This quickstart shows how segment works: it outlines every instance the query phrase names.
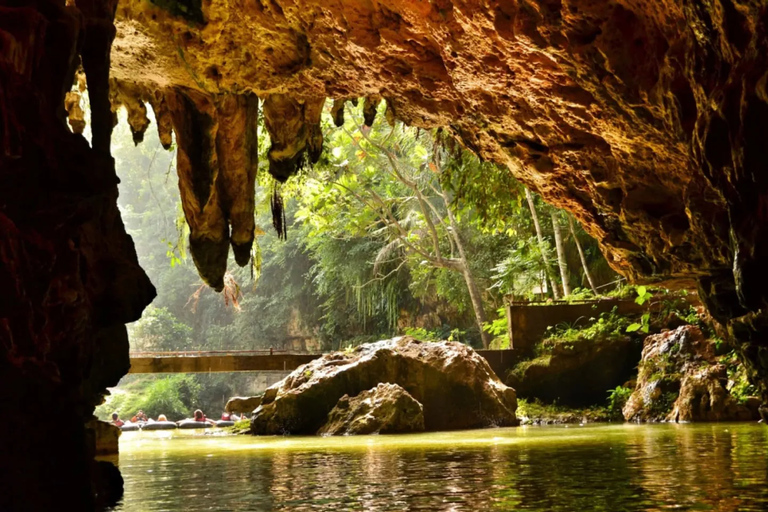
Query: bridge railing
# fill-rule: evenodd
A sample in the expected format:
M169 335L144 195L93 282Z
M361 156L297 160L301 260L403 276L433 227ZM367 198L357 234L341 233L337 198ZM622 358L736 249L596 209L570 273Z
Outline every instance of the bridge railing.
M233 355L271 355L310 354L322 354L322 352L299 351L295 350L277 349L256 349L254 350L216 350L194 351L133 351L129 352L131 358L164 357L195 357L210 356Z

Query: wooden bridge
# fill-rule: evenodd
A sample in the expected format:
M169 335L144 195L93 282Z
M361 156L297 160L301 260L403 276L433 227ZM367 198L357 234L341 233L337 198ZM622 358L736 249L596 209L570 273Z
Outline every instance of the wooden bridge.
M322 356L322 353L307 353L266 349L268 350L234 351L197 351L175 352L134 352L130 353L131 367L129 373L139 374L156 373L203 373L226 372L262 372L266 371L287 372ZM503 377L507 369L512 367L519 356L518 352L513 350L477 350L478 354L485 358L497 374Z

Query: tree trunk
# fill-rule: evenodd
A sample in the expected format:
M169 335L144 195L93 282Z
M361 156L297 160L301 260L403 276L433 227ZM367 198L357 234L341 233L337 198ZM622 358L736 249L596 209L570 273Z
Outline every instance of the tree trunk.
M580 258L584 272L590 287L593 293L597 296L597 289L590 273L588 267L584 253L580 243L577 238L573 224L573 219L569 214L568 218L570 231L576 245Z
M492 340L490 334L484 330L483 326L487 321L483 305L481 292L478 288L474 277L471 272L463 244L458 229L458 224L450 208L450 203L445 192L441 192L441 196L445 205L451 228L451 235L455 242L463 268L463 276L469 292L475 315L484 348L488 349Z
M571 293L569 282L567 263L565 257L564 246L559 222L557 216L557 212L552 209L551 216L556 246L558 264L562 281L563 293L565 297L569 296Z
M465 270L463 273L464 279L468 289L476 318L476 321L480 330L483 347L484 349L488 349L492 340L490 334L483 329L484 324L487 322L480 292L476 284L474 277L465 262Z
M530 210L534 224L539 245L546 276L552 290L553 296L555 300L560 299L559 291L551 272L548 259L546 256L544 239L538 217L534 204L533 197L529 189L525 188L526 197Z

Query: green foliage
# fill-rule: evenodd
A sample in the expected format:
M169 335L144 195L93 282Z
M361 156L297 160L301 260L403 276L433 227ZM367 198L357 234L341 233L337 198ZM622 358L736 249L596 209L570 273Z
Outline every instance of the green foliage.
M623 336L630 322L628 318L618 314L616 306L609 312L600 314L597 318L581 319L573 324L575 325L564 324L548 327L547 338L544 340L545 346L547 341L554 342L567 342L596 341Z
M635 322L626 327L626 333L631 333L639 331L643 333L648 334L650 330L650 313L646 313L641 316L641 322Z
M193 331L191 327L181 322L166 308L160 308L150 305L144 312L141 319L130 326L130 333L133 346L136 350L155 351L169 351L188 350L192 344L191 338Z
M544 404L539 399L529 400L518 398L518 406L516 414L523 424L553 424L595 422L606 422L618 419L615 414L605 407L596 406L583 408L577 408L567 407L555 404Z
M97 417L104 419L110 418L112 412L117 412L123 420L129 419L140 410L144 411L148 417L156 418L161 414L165 414L169 420L176 421L190 416L199 404L200 386L191 375L174 375L174 376L155 379L127 390L123 390L109 397L107 401L96 409Z
M490 322L486 322L483 327L485 331L494 336L490 346L491 349L502 350L510 348L510 341L508 331L508 321L506 313L506 305L497 310L498 318Z
M633 391L630 387L618 386L617 387L608 391L608 409L613 417L618 419L623 417L622 411Z
M652 293L649 292L645 286L639 286L636 288L637 296L635 299L635 303L639 305L643 305L645 303L653 297Z
M423 328L405 328L405 335L411 336L422 341L457 341L461 342L466 340L466 332L460 329L451 329L449 325L444 325L440 328L431 330Z
M746 369L739 357L737 351L734 350L720 357L720 362L726 366L728 378L728 391L739 403L743 403L750 397L759 396L759 392L756 386L750 383Z

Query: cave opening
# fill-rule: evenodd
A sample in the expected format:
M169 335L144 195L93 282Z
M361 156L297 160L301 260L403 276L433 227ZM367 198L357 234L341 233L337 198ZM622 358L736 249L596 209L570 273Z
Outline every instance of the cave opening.
M190 251L203 280L216 290L223 290L230 246L238 264L246 263L253 232L253 189L255 135L242 127L259 110L255 95L265 96L263 111L273 143L268 155L270 172L282 182L304 164L321 158L322 138L318 122L324 100L363 97L367 111L386 100L386 115L422 129L441 126L469 150L504 166L548 201L571 212L597 241L614 269L633 281L694 280L709 311L728 331L764 401L768 403L768 350L764 277L766 180L762 128L767 124L768 10L753 2L727 0L697 4L668 0L662 9L611 2L548 2L544 9L530 3L504 2L492 10L480 2L400 3L393 7L313 0L257 2L244 9L229 4L95 0L17 1L0 3L0 402L6 415L1 423L0 510L50 510L65 502L75 510L89 510L111 501L100 489L116 476L110 467L94 463L94 440L85 427L104 392L129 370L127 324L136 321L157 292L140 265L118 207L118 179L110 149L115 104L126 105L135 142L144 139L147 102L153 109L162 146L170 146L176 130L185 217L190 226ZM72 94L82 64L91 111L77 112ZM75 129L90 114L93 136L92 146L67 126L67 111Z

